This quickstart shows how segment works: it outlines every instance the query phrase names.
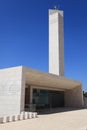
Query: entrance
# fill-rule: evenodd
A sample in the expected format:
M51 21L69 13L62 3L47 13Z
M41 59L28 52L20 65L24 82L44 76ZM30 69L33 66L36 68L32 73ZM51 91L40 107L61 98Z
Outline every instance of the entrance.
M64 92L62 91L55 91L51 90L37 89L33 89L33 104L36 104L36 110L39 111L46 109L52 108L63 107L64 107Z

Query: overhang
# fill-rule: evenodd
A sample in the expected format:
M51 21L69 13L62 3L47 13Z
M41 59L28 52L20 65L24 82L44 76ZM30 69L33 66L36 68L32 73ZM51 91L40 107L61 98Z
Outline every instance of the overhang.
M25 80L26 84L39 86L53 88L64 89L64 90L68 89L72 89L76 87L81 86L81 82L73 80L58 76L53 74L42 72L35 70L29 68L23 67L23 69L25 73Z

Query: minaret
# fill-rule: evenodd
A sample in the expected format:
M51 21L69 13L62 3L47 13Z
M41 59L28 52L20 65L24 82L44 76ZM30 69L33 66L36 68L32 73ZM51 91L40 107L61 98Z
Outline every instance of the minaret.
M52 10L51 8L49 11L49 73L55 74L59 76L64 76L64 33L63 18L63 11L59 10L55 7L56 8Z

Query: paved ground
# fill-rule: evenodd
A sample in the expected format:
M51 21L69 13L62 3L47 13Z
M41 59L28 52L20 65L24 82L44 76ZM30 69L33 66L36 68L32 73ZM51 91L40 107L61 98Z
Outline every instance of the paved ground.
M0 130L86 130L87 126L87 109L82 109L84 110L78 110L63 112L55 113L53 114L39 115L39 117L35 119L30 119L28 120L15 122L11 123L1 124L0 126Z

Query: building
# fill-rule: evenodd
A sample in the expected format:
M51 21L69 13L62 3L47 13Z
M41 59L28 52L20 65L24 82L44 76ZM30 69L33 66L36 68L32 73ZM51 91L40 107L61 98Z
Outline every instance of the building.
M63 24L63 11L57 10L49 10L49 73L46 73L35 70L25 67L21 66L17 67L2 69L0 71L0 116L7 115L17 114L23 111L28 110L28 108L32 108L33 110L34 104L36 107L36 111L39 111L50 108L63 107L82 107L83 105L83 94L82 89L81 82L68 79L64 77L64 51Z

